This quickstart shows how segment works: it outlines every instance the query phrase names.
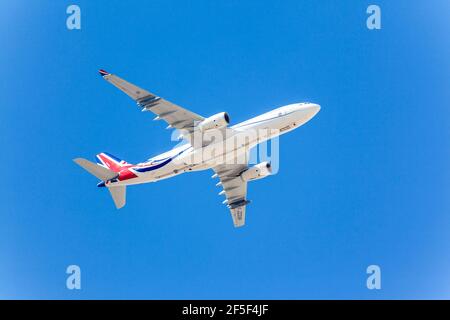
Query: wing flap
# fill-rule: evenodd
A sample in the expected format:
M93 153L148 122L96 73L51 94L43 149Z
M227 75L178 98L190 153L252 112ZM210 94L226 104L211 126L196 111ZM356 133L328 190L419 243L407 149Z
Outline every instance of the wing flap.
M220 179L219 185L223 187L223 191L219 194L225 194L226 200L223 202L228 204L233 221L234 227L242 227L245 223L246 205L250 202L246 199L247 191L247 183L241 179L240 175L247 167L247 165L241 164L225 164L223 165L219 165L213 168L214 172Z
M204 117L181 107L164 99L121 78L115 75L100 69L100 75L107 81L125 93L131 98L136 101L137 105L144 111L151 111L158 116L154 119L161 120L159 119L166 121L170 127L191 132L196 123L204 120Z

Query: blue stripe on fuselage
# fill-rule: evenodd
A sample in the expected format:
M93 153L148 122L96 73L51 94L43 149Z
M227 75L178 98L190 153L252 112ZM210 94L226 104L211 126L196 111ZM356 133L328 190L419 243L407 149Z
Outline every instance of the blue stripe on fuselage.
M148 167L137 167L131 168L135 171L140 172L145 172L152 171L160 168L166 165L172 161L174 159L184 152L190 149L190 147L183 150L174 156L169 158L166 160L156 165ZM153 160L156 161L160 161L164 159L159 159L161 160Z
M173 158L170 158L165 161L154 166L149 167L133 168L132 169L138 172L146 172L158 169L162 167L171 162Z

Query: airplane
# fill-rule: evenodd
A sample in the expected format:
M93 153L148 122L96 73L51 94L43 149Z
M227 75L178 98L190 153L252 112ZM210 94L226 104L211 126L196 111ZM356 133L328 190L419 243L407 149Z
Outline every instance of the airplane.
M126 202L126 186L158 181L187 172L211 169L215 172L212 178L219 178L217 185L224 189L218 194L227 196L224 202L230 210L234 226L241 227L245 224L246 207L250 202L247 198L247 182L267 177L272 174L271 162L264 161L253 166L248 165L249 152L254 147L263 142L296 129L310 120L320 111L320 105L307 102L290 104L273 110L243 122L229 127L230 117L225 111L206 118L179 106L124 80L100 68L99 72L103 79L110 83L131 97L143 111L150 111L156 115L155 120L164 120L170 128L179 129L180 138L184 143L167 152L153 157L142 163L132 164L105 152L96 155L97 164L82 158L73 159L76 163L100 180L98 187L108 188L117 209L122 208Z

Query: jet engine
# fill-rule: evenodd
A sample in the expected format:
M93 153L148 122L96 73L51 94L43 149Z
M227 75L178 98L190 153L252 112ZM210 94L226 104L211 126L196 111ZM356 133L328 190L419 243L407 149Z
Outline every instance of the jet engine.
M242 173L241 172L241 177L243 181L248 181L260 179L266 177L272 173L272 170L270 162L262 162L248 169Z
M225 112L221 112L203 120L203 121L198 124L198 127L202 132L208 130L213 129L217 129L225 127L229 124L230 120L229 115Z

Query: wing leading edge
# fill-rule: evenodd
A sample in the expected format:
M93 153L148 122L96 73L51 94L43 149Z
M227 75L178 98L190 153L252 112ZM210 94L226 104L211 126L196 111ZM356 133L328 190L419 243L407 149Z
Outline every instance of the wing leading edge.
M131 97L143 111L150 111L157 115L156 120L163 120L169 124L168 128L174 128L192 133L196 123L204 120L204 117L190 111L168 101L148 91L128 82L121 78L102 69L98 71L104 79Z

